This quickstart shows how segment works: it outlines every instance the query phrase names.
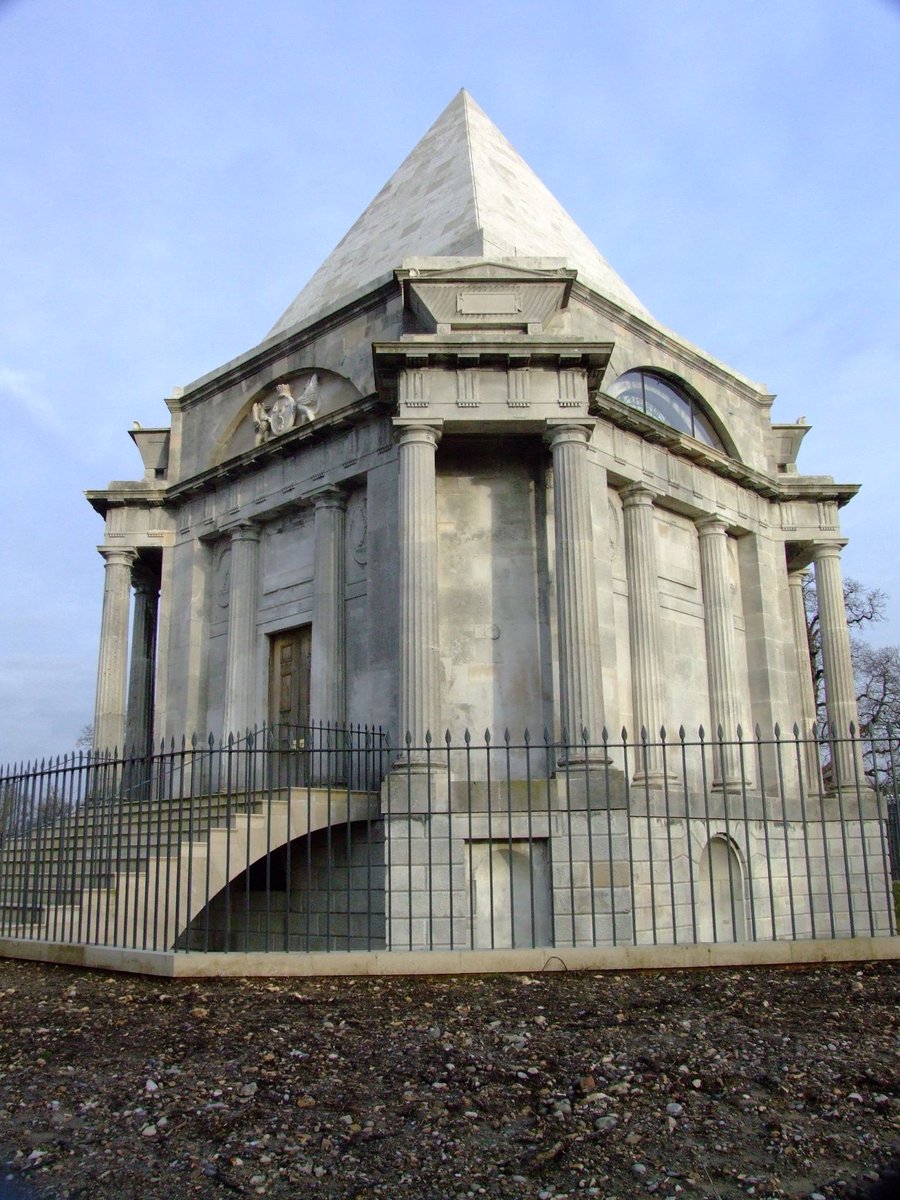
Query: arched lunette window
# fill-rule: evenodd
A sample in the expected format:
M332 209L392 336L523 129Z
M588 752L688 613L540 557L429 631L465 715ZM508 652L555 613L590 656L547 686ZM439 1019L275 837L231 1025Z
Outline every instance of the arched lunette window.
M725 453L726 449L708 417L704 413L696 400L672 381L651 371L635 369L622 374L608 390L612 397L677 430Z

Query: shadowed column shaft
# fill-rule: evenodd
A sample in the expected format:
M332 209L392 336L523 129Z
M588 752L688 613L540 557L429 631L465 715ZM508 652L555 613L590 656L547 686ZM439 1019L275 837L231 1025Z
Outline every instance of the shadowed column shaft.
M810 739L816 718L816 707L808 640L808 631L803 590L804 570L789 572L788 579L793 634L797 652L797 667L800 709L798 723L803 739ZM819 759L816 745L807 740L804 744L804 754L808 778L811 784L817 784L819 779Z
M153 737L152 725L155 676L157 628L157 616L159 585L157 578L145 568L138 565L133 569L134 601L126 725L126 745L129 753L143 754L151 748Z

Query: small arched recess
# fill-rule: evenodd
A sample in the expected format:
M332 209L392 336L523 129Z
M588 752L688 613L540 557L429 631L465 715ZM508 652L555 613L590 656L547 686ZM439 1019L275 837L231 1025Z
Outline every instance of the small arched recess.
M745 885L745 873L742 857L733 840L720 833L710 838L702 850L699 861L696 895L697 939L701 942L738 942L746 940Z

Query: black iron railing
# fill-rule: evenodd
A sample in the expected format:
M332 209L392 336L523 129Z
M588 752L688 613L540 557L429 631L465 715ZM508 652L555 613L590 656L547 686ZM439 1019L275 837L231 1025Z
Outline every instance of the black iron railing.
M897 742L893 731L836 741L798 734L710 739L704 735L592 741L483 735L392 747L382 729L312 725L268 728L222 742L194 739L139 755L77 755L0 771L0 937L161 950L240 951L505 948L761 941L882 935L896 932L891 882L900 878Z

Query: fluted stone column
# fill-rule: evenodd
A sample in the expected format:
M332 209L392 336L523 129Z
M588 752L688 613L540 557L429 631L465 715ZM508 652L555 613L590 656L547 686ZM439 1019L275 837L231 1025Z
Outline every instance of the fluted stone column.
M833 786L854 787L857 779L863 780L862 766L858 756L854 758L854 746L849 743L851 722L859 731L859 719L851 655L849 630L844 601L840 556L841 546L837 543L818 543L813 546L813 554L827 714L830 734L834 739Z
M626 564L628 580L628 599L634 727L631 734L636 745L636 781L652 782L662 778L662 757L658 744L663 710L662 661L658 574L655 543L655 525L653 513L654 492L643 484L637 483L624 488L620 494L623 504ZM645 755L640 749L642 727L646 732L648 744Z
M258 722L259 714L256 710L257 680L257 622L259 583L258 572L260 529L251 522L242 522L231 529L231 555L228 632L226 658L226 690L224 716L224 734L240 737Z
M126 745L129 753L143 754L151 748L153 736L152 725L155 678L158 600L159 596L159 581L156 575L141 564L136 564L132 571L134 598L126 723Z
M549 425L547 436L553 459L553 481L560 689L560 722L573 750L567 758L570 763L581 761L582 731L586 729L590 743L599 744L604 726L598 605L593 559L594 539L588 476L588 449L590 426L574 424ZM597 759L605 758L601 750L595 750Z
M435 456L440 434L439 426L424 424L398 426L397 436L399 451L400 646L399 715L401 739L411 733L413 746L423 747L427 730L438 740L440 735L439 652L437 577L437 533Z
M712 515L698 522L702 587L704 607L707 662L712 727L710 740L717 740L720 727L725 745L715 748L713 773L714 785L734 784L741 779L738 750L733 744L740 718L736 673L734 623L728 562L726 522Z
M816 706L811 664L809 654L808 631L803 590L805 570L796 570L788 573L789 592L793 635L797 653L797 667L800 708L797 720L803 739L807 778L811 784L819 784L819 758L816 745L809 740L812 736L812 727L816 721Z
M123 749L125 737L126 687L128 660L128 633L131 587L131 570L136 558L135 550L102 547L100 551L105 560L105 576L95 710L93 746L96 753Z
M190 572L190 597L187 612L188 629L184 631L178 652L181 658L178 675L185 680L184 729L189 738L193 733L202 738L209 734L208 693L210 599L214 544L199 538L183 551L182 563L189 555L189 561L182 569ZM165 605L167 581L164 573L162 587L163 601Z
M312 496L315 507L313 606L311 657L311 713L315 719L343 727L346 721L345 631L345 530L346 496L339 488L326 488Z

